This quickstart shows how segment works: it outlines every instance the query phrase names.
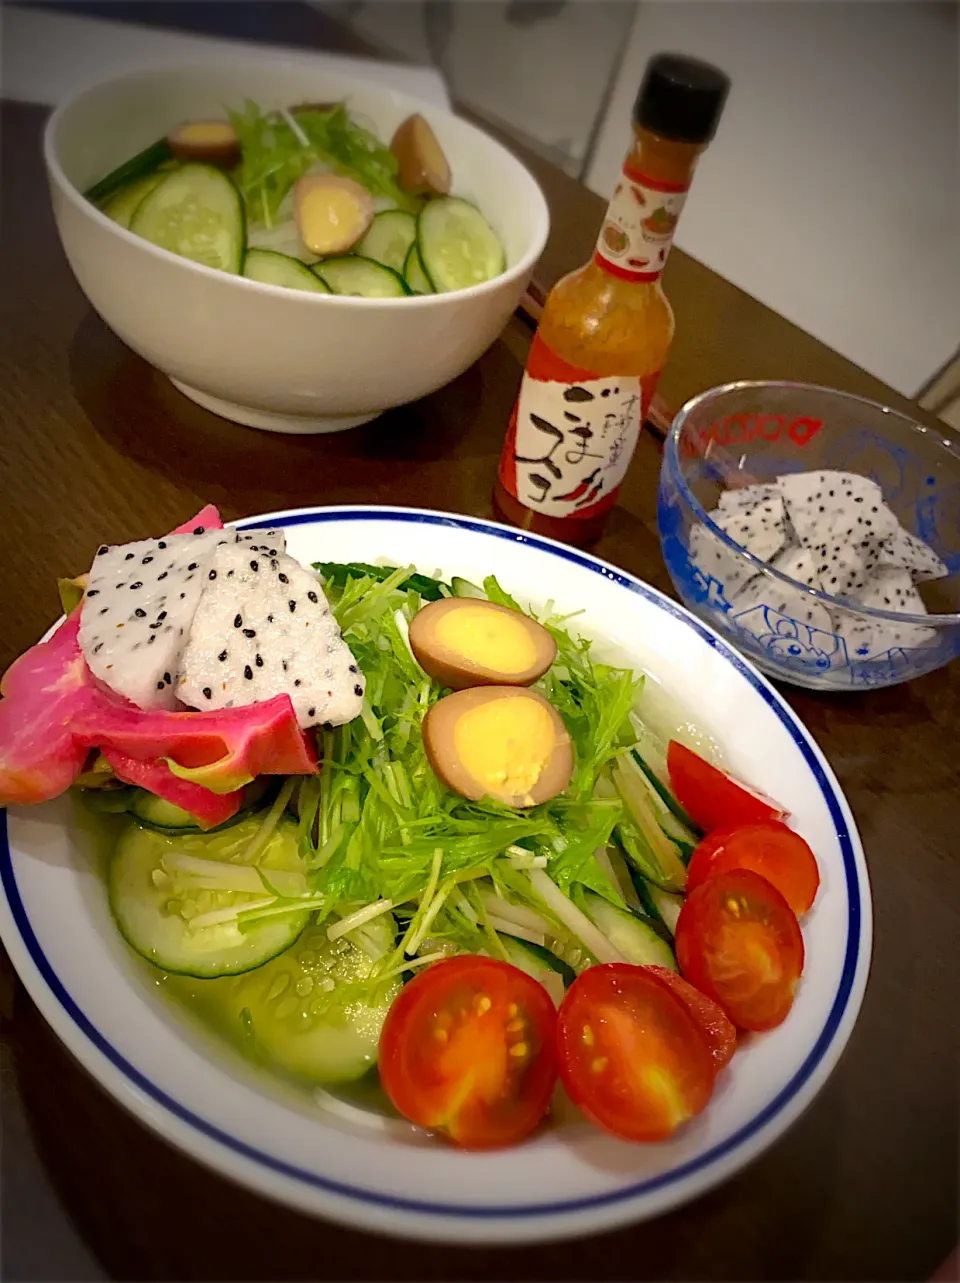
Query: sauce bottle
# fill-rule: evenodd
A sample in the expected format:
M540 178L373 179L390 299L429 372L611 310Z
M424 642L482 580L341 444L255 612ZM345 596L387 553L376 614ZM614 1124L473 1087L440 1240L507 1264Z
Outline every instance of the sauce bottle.
M580 546L600 536L636 446L638 435L673 338L675 317L659 282L698 159L714 135L731 82L722 71L697 59L661 53L648 61L633 112L634 140L604 219L593 257L588 263L560 280L547 297L506 435L494 490L494 506L500 516L515 525Z

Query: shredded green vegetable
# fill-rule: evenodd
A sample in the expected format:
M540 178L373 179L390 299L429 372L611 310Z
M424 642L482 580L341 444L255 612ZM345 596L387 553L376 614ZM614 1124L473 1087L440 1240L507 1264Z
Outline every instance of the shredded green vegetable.
M292 115L286 112L263 112L254 101L246 100L241 110L228 113L241 144L243 158L235 178L243 196L248 220L273 228L282 202L299 177L318 165L359 182L374 196L386 197L400 209L415 209L417 202L400 188L396 180L397 162L391 150L352 117L344 103L338 103L325 110L299 109Z
M311 891L324 902L317 919L329 925L388 899L400 931L395 950L382 958L369 983L393 972L418 950L485 952L505 957L501 941L487 920L482 882L512 904L529 907L551 926L550 947L589 962L591 955L535 892L534 866L575 902L584 886L623 907L623 898L594 854L616 842L631 857L671 845L661 830L644 837L639 825L654 816L649 807L638 821L614 781L613 767L638 741L631 720L643 682L631 671L595 661L588 641L573 636L556 617L542 619L558 646L557 660L536 686L559 710L575 747L575 770L568 790L551 801L519 812L489 799L473 803L448 790L429 767L420 728L428 708L446 692L419 668L406 641L406 626L424 601L451 595L449 586L416 572L414 568L317 563L335 616L367 680L363 714L352 723L320 735L321 776L300 790L300 847L307 860ZM518 605L491 576L483 584L488 599L516 610Z

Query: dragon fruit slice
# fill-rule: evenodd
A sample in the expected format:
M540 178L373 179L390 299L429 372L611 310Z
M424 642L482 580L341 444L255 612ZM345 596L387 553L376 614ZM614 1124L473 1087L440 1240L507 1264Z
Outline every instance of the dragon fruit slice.
M206 531L223 529L224 525L219 512L215 505L209 503L199 511L194 518L175 528L170 534L176 535L181 534L201 534Z
M0 805L39 802L58 796L78 777L91 747L119 753L147 763L165 761L171 772L206 790L223 795L234 792L260 774L303 774L316 772L316 755L297 725L290 699L284 695L262 704L215 713L143 711L97 684L79 648L80 612L76 610L50 638L27 651L8 671L0 687Z
M197 609L182 658L177 694L181 701L200 708L232 709L282 694L291 697L299 724L305 728L320 723L342 724L359 714L365 683L351 652L343 640L317 578L284 553L274 557L236 543L219 548Z
M880 543L898 530L899 523L884 501L880 487L870 479L856 474L834 471L791 473L777 479L790 522L800 542L814 553L819 586L829 594L843 596L859 591L866 585L868 574L878 564Z
M690 559L708 583L712 580L719 584L728 602L748 583L756 576L756 570L742 557L729 547L711 531L704 526L699 525L692 528L690 534Z
M784 505L780 495L762 498L729 512L718 511L712 514L713 522L732 538L761 560L769 561L782 549L787 540Z
M195 816L200 827L209 828L223 823L237 813L242 803L243 796L242 789L221 795L197 784L178 778L163 760L142 760L108 747L102 751L102 756L120 780L147 790Z
M255 529L236 532L236 543L248 545L250 550L264 553L273 558L286 551L286 542L285 535L282 529Z
M937 579L948 575L948 568L938 555L923 541L901 527L881 544L879 554L879 565L909 571L914 583Z
M46 801L63 793L83 768L89 748L72 735L68 721L74 708L84 710L91 697L88 671L77 646L78 613L61 625L49 640L37 644L13 662L0 683L0 805Z
M96 677L141 708L174 710L178 707L174 685L186 636L195 614L204 582L209 576L216 547L229 541L276 556L286 548L282 530L259 530L240 532L224 526L212 504L174 533L157 540L144 540L116 546L101 546L86 581L80 636L81 650Z
M198 525L199 533L186 533L114 546L101 545L90 571L82 609L79 643L94 676L143 709L172 709L177 707L173 683L187 631L193 618L217 545L228 537L222 530L205 531Z
M830 613L826 607L793 586L764 575L759 576L734 597L731 614L735 618L759 606L767 607L799 623L828 633L833 631ZM785 551L771 562L772 567L800 583L816 590L819 586L812 554L806 548L793 548Z
M782 506L782 495L777 484L756 483L735 489L724 490L719 496L718 509L721 513L728 514L744 511L751 511L765 503L770 503Z

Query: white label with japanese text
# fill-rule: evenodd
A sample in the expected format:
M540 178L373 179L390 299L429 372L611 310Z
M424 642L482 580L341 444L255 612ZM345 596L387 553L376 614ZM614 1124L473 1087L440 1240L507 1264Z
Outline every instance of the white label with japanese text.
M641 423L642 397L640 377L630 375L588 379L577 383L538 380L525 374L519 394L514 459L516 470L516 497L527 506L552 517L578 516L594 508L620 486L635 449Z

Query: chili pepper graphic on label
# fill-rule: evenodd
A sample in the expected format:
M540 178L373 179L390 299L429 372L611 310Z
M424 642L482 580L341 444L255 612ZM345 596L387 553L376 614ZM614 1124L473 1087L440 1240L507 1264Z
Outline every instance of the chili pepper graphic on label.
M603 489L603 480L601 480L590 492L586 497L581 499L576 503L575 508L581 508L588 507L595 502Z
M586 477L572 490L562 495L553 495L554 501L572 502L578 499L586 493L592 485L600 470L598 467Z

